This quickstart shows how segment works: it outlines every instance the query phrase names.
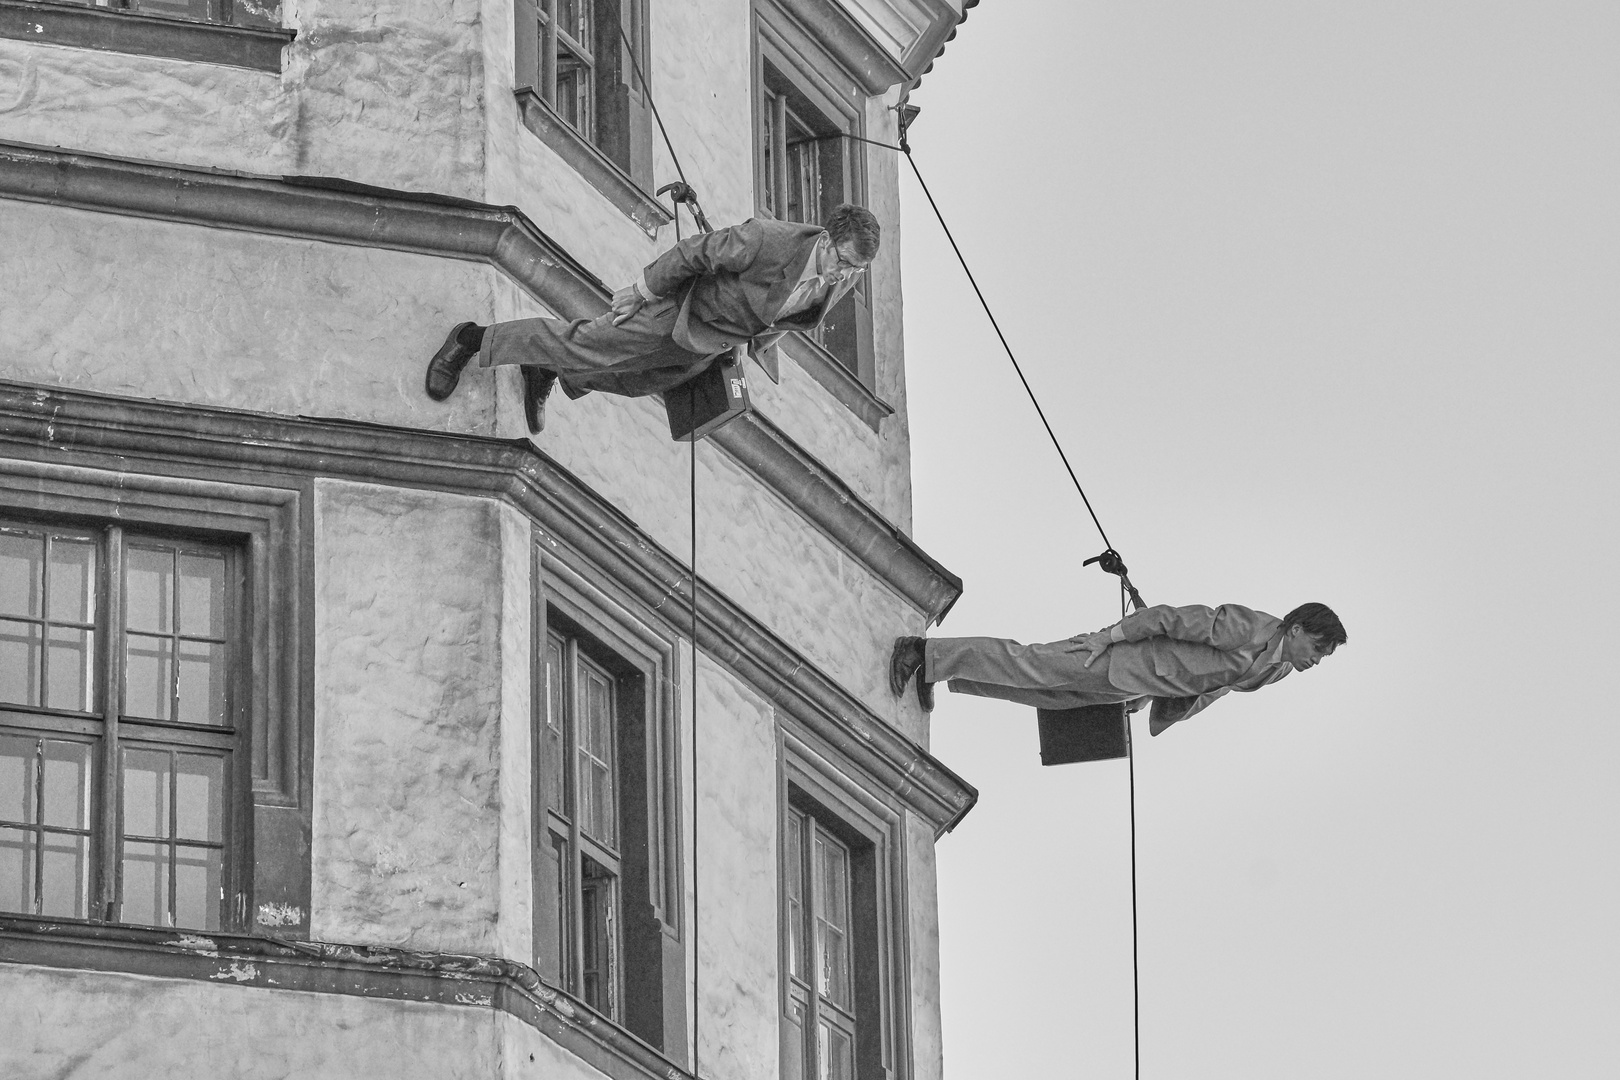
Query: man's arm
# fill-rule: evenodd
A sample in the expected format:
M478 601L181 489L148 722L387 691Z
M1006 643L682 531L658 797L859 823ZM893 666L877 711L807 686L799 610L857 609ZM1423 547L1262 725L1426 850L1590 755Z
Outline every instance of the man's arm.
M611 302L615 325L621 325L645 304L668 295L696 277L721 271L741 273L753 265L763 244L764 232L753 220L739 225L693 236L682 240L647 266L639 280L616 291Z
M1072 637L1073 651L1090 652L1086 664L1087 668L1112 644L1141 641L1159 637L1206 645L1225 651L1237 649L1250 641L1256 628L1268 616L1239 605L1228 604L1214 609L1201 605L1179 607L1156 605L1131 614L1104 631Z

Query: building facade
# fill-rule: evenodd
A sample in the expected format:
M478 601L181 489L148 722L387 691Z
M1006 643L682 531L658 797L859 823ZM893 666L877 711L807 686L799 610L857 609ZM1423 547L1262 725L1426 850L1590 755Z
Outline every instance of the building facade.
M135 0L107 6L0 0L0 1004L0 1076L800 1078L930 1080L941 1076L934 845L972 806L974 790L928 752L927 716L886 692L888 643L941 619L962 585L911 541L895 151L905 96L963 17L963 0ZM747 362L753 410L696 443L673 441L661 401L593 395L553 405L543 434L526 434L517 371L470 372L444 404L423 394L424 364L454 322L591 315L693 222L656 192L684 173L717 226L761 215L815 223L844 200L869 205L885 229L875 266L816 334L786 340L769 373Z

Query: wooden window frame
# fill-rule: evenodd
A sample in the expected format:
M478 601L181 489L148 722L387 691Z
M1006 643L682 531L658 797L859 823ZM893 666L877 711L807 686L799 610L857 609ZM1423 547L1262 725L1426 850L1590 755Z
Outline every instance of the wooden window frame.
M651 237L672 218L650 191L655 184L651 100L641 77L650 77L647 0L575 0L591 12L593 41L586 43L556 26L555 13L559 0L514 0L514 90L523 124ZM564 115L557 98L559 47L590 69L590 90L586 95L584 124ZM636 52L633 60L624 38Z
M534 764L534 965L544 978L584 1001L585 918L582 910L583 860L587 857L616 878L615 941L619 952L612 983L612 1007L598 1010L607 1018L678 1061L686 1052L685 954L681 931L682 893L677 730L675 721L674 640L609 596L569 566L537 548L535 555L535 675ZM553 634L568 640L581 657L613 678L615 699L617 850L580 835L578 812L565 820L550 809L565 802L551 791L553 771L547 758L546 644ZM576 747L568 743L564 728L564 784L581 761ZM567 866L549 855L561 826L571 831L563 845ZM561 906L548 901L561 893Z
M795 811L846 846L850 853L850 935L854 997L855 1077L859 1080L908 1080L912 1073L906 1005L909 1001L909 912L906 896L904 813L874 795L822 748L816 748L794 731L784 730L779 737L779 849L785 859ZM779 864L780 1015L783 1075L788 1075L794 988L791 974L790 910L787 866ZM803 1030L813 1035L817 1018L812 1010ZM807 1058L805 1080L815 1075L816 1061ZM806 928L813 949L813 918Z
M866 156L862 143L839 134L865 138L865 96L858 80L810 31L773 0L755 0L753 66L755 214L767 218L778 216L772 206L788 188L784 113L790 108L812 132L819 127L817 165L822 191L813 221L819 222L839 203L867 204ZM812 376L874 428L889 411L871 395L877 383L870 275L864 275L814 334L789 334L794 343L786 351Z
M241 591L233 640L241 643L231 667L235 729L231 769L227 770L224 876L227 899L219 930L226 932L274 931L286 937L307 937L309 927L311 778L306 629L302 620L308 605L304 575L308 501L302 488L273 488L0 459L0 516L41 526L90 533L113 526L134 535L197 540L234 551ZM98 797L92 832L98 852L94 895L87 922L105 922L116 913L109 906L117 897L116 871L109 873L108 846L118 844L118 801ZM102 632L100 724L117 703L107 689L120 684L115 666L122 652L105 646L123 637ZM124 719L108 726L96 767L99 789L108 790L108 762L118 762L120 729L144 725ZM122 592L105 592L97 626L117 625ZM215 743L219 738L178 723L167 725L175 739ZM107 551L100 586L106 589L121 552ZM9 730L26 728L12 721Z

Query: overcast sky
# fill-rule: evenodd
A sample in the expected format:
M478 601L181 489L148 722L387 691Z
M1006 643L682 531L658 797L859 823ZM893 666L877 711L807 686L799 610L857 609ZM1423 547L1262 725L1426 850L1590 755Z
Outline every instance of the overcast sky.
M1351 641L1326 663L1253 695L1234 695L1156 739L1138 722L1136 767L1144 1078L1610 1078L1620 1074L1620 725L1617 721L1617 354L1620 288L1620 6L1611 3L984 0L915 93L914 153L1117 547L1150 603L1240 603L1278 614L1307 599L1335 606ZM978 808L939 845L947 1078L1130 1076L1132 1050L1129 807L1124 762L1040 768L1032 711L941 692L933 749L982 791ZM1079 563L1103 548L910 175L904 173L904 273L917 539L967 583L940 632L1049 640L1108 625L1119 613L1113 580Z

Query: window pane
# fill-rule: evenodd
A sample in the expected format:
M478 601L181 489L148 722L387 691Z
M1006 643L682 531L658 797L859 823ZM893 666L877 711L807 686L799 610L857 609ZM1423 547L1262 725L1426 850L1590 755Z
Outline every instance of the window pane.
M169 837L170 755L167 751L127 749L123 753L123 828L125 836Z
M803 862L803 833L805 826L805 816L790 809L784 854L784 870L788 900L789 975L808 982L807 966L804 961Z
M179 644L179 702L178 719L185 723L223 725L227 724L227 684L226 649L224 644L197 642L182 639Z
M179 558L180 633L195 637L223 637L225 633L226 559L222 554L182 553Z
M43 535L10 529L0 529L0 614L37 618L41 616L41 587L44 558L44 540Z
M0 910L33 914L34 832L0 827Z
M581 828L594 838L610 846L617 846L613 765L613 699L611 682L603 673L582 663L579 675L582 688L582 716L578 731Z
M559 976L562 986L570 989L574 986L575 960L573 949L574 936L572 927L573 911L571 900L572 861L569 852L567 839L551 833L552 852L558 866L556 903L559 967Z
M39 686L41 663L41 631L38 625L0 619L0 703L39 706Z
M176 838L217 843L223 842L223 822L225 761L224 757L187 754L178 754L175 777L176 815Z
M222 897L221 855L218 850L179 846L176 851L175 870L175 915L173 925L186 928L214 930L219 928Z
M211 5L210 0L132 0L130 7L134 10L144 13L156 14L199 22L212 21L210 10Z
M63 828L84 829L89 827L91 788L91 747L86 744L47 740L44 748L43 825Z
M94 634L89 630L52 626L49 630L47 665L48 681L45 705L53 710L88 711L92 702L92 673L94 669Z
M806 1041L804 1008L799 1001L790 999L783 1027L782 1080L803 1080L808 1070L808 1046Z
M841 844L818 831L815 840L815 873L814 892L817 919L818 991L836 1004L849 1008L851 1002L849 945L847 939L847 900L848 854Z
M852 1039L843 1032L824 1023L819 1026L818 1039L819 1080L854 1080Z
M125 694L123 711L125 715L168 721L171 717L173 642L171 638L157 638L130 632L127 636L126 649Z
M35 783L38 739L13 736L0 736L0 822L34 824L36 806Z
M126 627L131 630L165 633L172 633L172 605L174 586L174 554L171 550L130 546L126 556Z
M616 971L617 949L616 930L617 882L610 873L591 860L584 858L581 897L584 938L582 944L583 962L581 996L590 1006L611 1017L616 1013Z
M546 710L543 748L545 776L547 781L546 796L549 807L559 813L568 814L564 784L564 768L565 764L562 729L564 722L564 680L562 643L553 637L547 641L545 662L546 680Z
M166 845L126 841L122 860L123 892L120 921L127 923L168 925L168 849Z
M96 574L96 545L92 541L54 537L50 544L49 619L56 622L91 623L94 617Z
M45 832L43 837L44 849L40 915L82 918L86 916L88 892L88 837Z

